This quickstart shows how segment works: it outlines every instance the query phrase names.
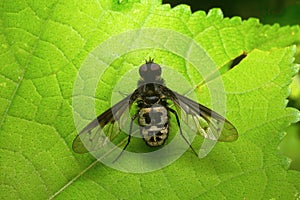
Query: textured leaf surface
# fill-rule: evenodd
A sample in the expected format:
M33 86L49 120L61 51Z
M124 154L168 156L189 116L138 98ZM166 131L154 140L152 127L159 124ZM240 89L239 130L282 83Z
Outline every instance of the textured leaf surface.
M292 199L300 196L300 174L296 171L287 171L288 159L279 154L278 146L283 136L283 131L290 123L299 120L299 112L286 106L286 98L289 94L288 86L297 69L293 62L294 48L289 46L300 40L299 27L262 26L255 18L244 21L237 17L231 19L223 18L221 11L216 9L206 14L202 12L191 13L187 6L180 6L172 9L167 5L161 5L160 1L105 1L90 1L84 4L76 1L63 2L51 1L37 3L32 1L2 1L0 9L1 22L0 77L0 170L0 199L45 199L54 197L58 199L93 199L141 198L196 199L203 198L254 199L263 198ZM208 156L199 161L189 149L179 160L161 170L144 174L132 174L116 171L96 162L91 155L78 155L72 152L71 145L76 132L72 116L72 97L73 85L78 69L90 51L113 35L144 27L154 27L170 29L192 38L202 46L219 67L245 52L249 55L231 70L222 72L222 77L226 90L228 117L239 131L239 140L233 143L218 143ZM111 95L111 89L127 70L138 67L143 59L152 56L156 58L156 62L172 66L191 82L198 85L201 81L194 74L190 64L183 59L166 51L153 49L129 53L114 62L105 80L100 84L105 85L100 91L107 101L99 100L99 113L110 106L107 100ZM197 90L201 92L200 101L205 105L210 106L208 89L202 85Z

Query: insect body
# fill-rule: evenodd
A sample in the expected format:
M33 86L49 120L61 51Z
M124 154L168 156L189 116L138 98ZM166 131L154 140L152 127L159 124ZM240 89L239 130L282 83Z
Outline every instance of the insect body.
M170 118L175 117L181 136L194 152L196 154L190 143L185 137L181 128L180 121L177 111L171 108L167 103L169 99L174 104L176 108L192 118L191 122L185 121L187 124L192 123L203 136L209 139L221 141L235 141L238 137L237 129L226 119L217 113L202 105L171 90L164 85L164 81L161 77L161 67L150 59L138 69L141 77L138 83L138 87L134 92L100 115L86 126L73 141L73 150L78 153L84 153L100 149L104 144L104 140L100 135L107 126L113 126L119 123L120 119L127 109L130 109L134 103L137 107L137 112L131 118L130 127L127 142L122 152L126 149L130 142L133 130L133 123L136 119L140 128L140 132L147 145L152 146L158 146L163 145L168 137L170 129ZM121 129L108 129L115 132L114 134L106 133L108 140L111 135L118 135ZM203 120L207 122L206 126L201 125ZM180 118L184 121L184 117ZM122 153L116 158L118 159Z

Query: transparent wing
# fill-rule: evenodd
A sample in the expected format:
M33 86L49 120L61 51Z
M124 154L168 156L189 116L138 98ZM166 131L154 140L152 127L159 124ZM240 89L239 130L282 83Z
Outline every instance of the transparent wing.
M135 100L135 95L133 94L128 96L104 112L82 129L73 141L72 147L75 153L86 153L92 151L96 151L100 149L110 141L112 141L118 137L122 131L121 125L122 123L122 116L126 111L128 116L130 112L127 112L131 106L133 101Z
M169 99L173 101L178 110L182 110L185 112L181 112L186 116L181 116L181 119L191 128L199 133L203 136L208 139L221 141L225 142L229 142L237 140L238 136L237 130L229 121L219 114L200 104L194 101L171 90L162 85L164 93Z

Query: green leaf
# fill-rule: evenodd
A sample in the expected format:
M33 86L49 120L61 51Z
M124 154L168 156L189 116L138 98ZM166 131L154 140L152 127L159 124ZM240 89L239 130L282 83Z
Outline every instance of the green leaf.
M224 18L220 9L213 9L207 14L201 11L191 14L188 6L179 6L172 9L167 5L161 5L160 1L117 1L90 1L84 4L74 1L63 2L53 1L42 2L26 1L1 1L0 6L1 24L0 111L0 171L0 199L44 199L48 198L69 199L113 199L123 198L147 199L154 198L185 199L197 198L264 199L276 198L293 199L300 196L300 172L288 170L288 159L279 153L278 146L282 139L284 130L290 123L299 121L299 111L286 107L286 99L289 93L288 86L297 69L293 62L295 48L290 46L300 41L300 31L298 26L290 27L264 26L255 19L243 21L239 18ZM141 28L157 28L171 30L191 38L198 43L220 68L243 53L247 52L247 57L231 70L222 71L222 78L226 93L226 116L239 131L239 139L232 143L217 143L214 149L204 159L197 159L190 149L174 163L158 171L142 174L125 173L110 168L97 161L89 154L81 155L73 153L71 146L77 131L73 122L72 97L76 76L82 64L92 50L113 36ZM156 62L177 70L188 82L199 86L196 91L200 93L198 101L210 108L212 104L208 88L195 72L194 66L183 58L165 49L157 49L153 48L130 52L121 56L112 63L99 84L97 92L96 112L99 114L109 107L113 88L127 71L136 70L146 57L154 57ZM160 42L160 38L156 37L153 43ZM104 52L103 58L111 57Z

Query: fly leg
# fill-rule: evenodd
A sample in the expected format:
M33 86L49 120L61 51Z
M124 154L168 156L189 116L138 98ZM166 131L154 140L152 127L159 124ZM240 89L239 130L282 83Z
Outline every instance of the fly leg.
M133 117L132 115L130 126L128 138L126 145L124 147L121 152L116 158L113 162L113 163L117 161L121 156L127 147L129 145L132 134L132 129L134 120L135 120L138 115L138 113L136 113Z
M167 109L175 115L178 127L179 127L180 133L182 137L189 146L193 152L194 152L197 157L198 157L198 155L191 145L189 141L187 140L183 134L181 127L179 118L176 111L174 109L167 107Z

